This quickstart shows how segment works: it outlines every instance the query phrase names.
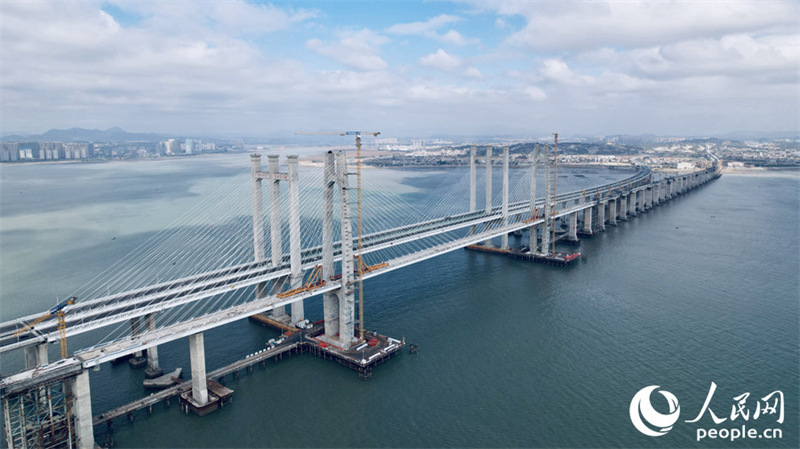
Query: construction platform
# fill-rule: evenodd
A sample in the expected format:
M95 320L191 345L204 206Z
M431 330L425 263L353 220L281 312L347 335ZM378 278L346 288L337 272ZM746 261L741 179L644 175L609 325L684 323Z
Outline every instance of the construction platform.
M180 395L182 410L187 414L191 411L200 416L204 416L222 407L227 403L232 402L232 396L234 391L224 386L212 379L207 379L207 387L208 401L204 404L198 404L193 398L191 389L185 392Z
M360 378L365 380L372 377L372 368L401 353L406 342L365 330L363 341L347 349L342 348L314 337L306 336L308 348L311 353L327 360L332 360L358 372Z
M557 266L564 267L568 266L576 262L580 257L581 253L574 253L556 252L552 254L521 252L513 251L508 253L508 256L516 259Z
M554 254L534 253L530 253L528 247L524 247L518 250L510 249L506 250L490 246L478 245L469 245L464 249L498 254L502 254L515 259L522 260L551 265L565 267L570 265L580 258L581 253L575 253L555 252ZM562 243L578 245L580 241L568 242L562 239Z

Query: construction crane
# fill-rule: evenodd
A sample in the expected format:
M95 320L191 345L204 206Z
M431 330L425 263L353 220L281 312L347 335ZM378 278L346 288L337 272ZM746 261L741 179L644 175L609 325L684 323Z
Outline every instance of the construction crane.
M358 255L359 263L357 264L358 278L359 302L359 331L360 339L364 340L364 314L363 277L365 265L361 262L362 250L362 201L361 170L361 135L370 135L375 137L381 134L380 132L350 131L332 132L296 132L295 135L328 135L351 136L356 136L356 148L357 152L356 156L357 174L357 239Z
M56 315L58 319L58 329L60 341L61 355L62 359L68 356L66 341L66 325L65 318L66 314L63 309L67 306L75 304L77 297L73 295L58 304L52 308L45 314L37 318L13 334L15 337L20 335L35 327L38 324Z

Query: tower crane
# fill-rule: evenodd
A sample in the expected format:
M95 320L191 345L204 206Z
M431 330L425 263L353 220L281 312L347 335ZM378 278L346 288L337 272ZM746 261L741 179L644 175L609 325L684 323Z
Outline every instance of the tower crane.
M58 328L60 343L61 357L65 359L68 355L66 341L66 324L65 319L66 313L63 311L66 306L75 304L77 297L73 295L51 308L48 312L29 323L14 334L15 337L20 335L35 327L38 324L56 315L58 319Z
M357 155L356 153L357 175L357 237L358 257L359 263L357 263L359 299L359 331L360 339L364 340L364 314L363 305L364 301L363 290L363 276L366 267L363 262L362 255L362 198L361 175L361 135L370 135L375 137L381 134L380 132L350 131L332 132L296 132L295 135L326 135L355 136Z

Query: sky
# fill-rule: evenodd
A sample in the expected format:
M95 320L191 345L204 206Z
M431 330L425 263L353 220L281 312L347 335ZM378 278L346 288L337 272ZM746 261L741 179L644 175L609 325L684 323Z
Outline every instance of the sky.
M698 136L747 131L798 131L800 120L800 11L799 1L416 1L406 0L338 1L62 1L0 0L0 133L34 132L75 127L102 129L118 126L128 131L191 135L267 136L298 131L379 131L387 137L504 135L508 136L645 134Z

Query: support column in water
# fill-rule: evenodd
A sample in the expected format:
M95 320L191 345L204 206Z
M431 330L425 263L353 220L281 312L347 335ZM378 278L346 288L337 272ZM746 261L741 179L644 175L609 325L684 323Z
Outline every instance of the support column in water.
M544 254L550 254L551 248L551 227L554 224L551 222L552 208L555 206L551 203L552 189L550 177L549 145L545 145L543 150L540 154L544 169L545 175L545 199L543 209L544 207L544 221L542 229L542 235L541 252Z
M476 147L473 145L470 149L470 187L469 208L469 212L475 212L477 209L477 189L476 182L477 184L476 165ZM474 235L476 230L474 225L470 227L469 235Z
M529 219L533 220L534 218L538 219L536 211L536 197L537 193L536 189L537 173L537 169L539 162L539 143L535 143L533 152L530 157L531 166L530 196L529 201L530 215ZM532 224L529 228L529 234L530 252L535 254L538 244L538 239L537 232L538 226Z
M509 202L509 148L507 145L503 147L503 161L502 184L502 207L501 211L502 217L502 226L508 226ZM501 249L505 250L508 249L508 232L503 232L501 236Z
M574 241L578 241L577 234L577 223L578 215L577 211L569 214L568 229L568 239Z
M129 365L133 368L140 368L146 365L146 360L143 355L143 352L141 350L134 352L134 353L132 358L128 360ZM142 333L142 326L140 317L138 317L129 319L131 330L131 335L133 339Z
M485 212L487 215L492 213L492 147L487 145L486 154L486 181L485 192L486 196L485 205ZM487 246L491 246L491 239L487 239L483 244ZM488 231L490 224L487 222L485 226Z
M145 376L150 379L158 377L163 374L163 370L159 367L158 354L158 346L154 346L147 348L147 367L145 371ZM156 328L155 317L155 313L151 313L144 316L145 323L145 327L148 332L154 331Z
M261 175L261 156L257 154L251 154L252 184L253 233L254 253L254 261L261 262L265 260L264 228L263 217L263 189ZM255 285L255 295L256 299L261 299L266 297L266 282L262 282Z
M341 230L342 273L341 280L341 287L337 291L339 298L339 341L344 348L348 348L352 345L354 336L354 293L353 286L355 282L354 267L353 239L352 230L346 160L345 153L341 151L338 155L337 172L340 194L341 218L340 216Z
M71 393L73 397L72 408L72 413L74 420L74 429L78 449L94 449L95 443L93 433L93 420L91 402L89 378L89 370L84 370L71 380Z
M268 155L268 166L270 177L270 228L271 250L271 260L273 267L277 267L281 265L283 256L282 241L282 231L280 201L280 181L278 177L279 173L279 155ZM276 318L285 316L285 306L278 306L273 309L272 314ZM275 286L277 290L280 286Z
M627 221L627 206L629 195L621 195L619 199L619 220L623 221Z
M604 231L605 229L606 213L607 202L600 201L596 207L597 209L597 231Z
M189 336L190 358L192 381L192 398L198 405L202 406L208 403L208 396L204 347L204 342L203 333L201 332Z
M289 155L287 159L288 170L289 202L290 266L290 289L300 288L303 283L303 276L301 264L301 234L300 219L299 188L298 155ZM291 322L294 323L304 320L304 306L302 298L291 303Z
M612 199L607 202L609 208L608 221L609 225L616 225L617 223L616 219L617 217L617 210L616 199Z
M333 200L336 177L334 154L329 150L325 155L324 161L322 227L322 279L328 284L335 275L335 269L333 253ZM323 310L325 335L334 339L339 331L339 298L335 291L323 292Z
M593 227L592 223L593 217L592 210L595 206L583 209L583 233L591 235L593 232Z

